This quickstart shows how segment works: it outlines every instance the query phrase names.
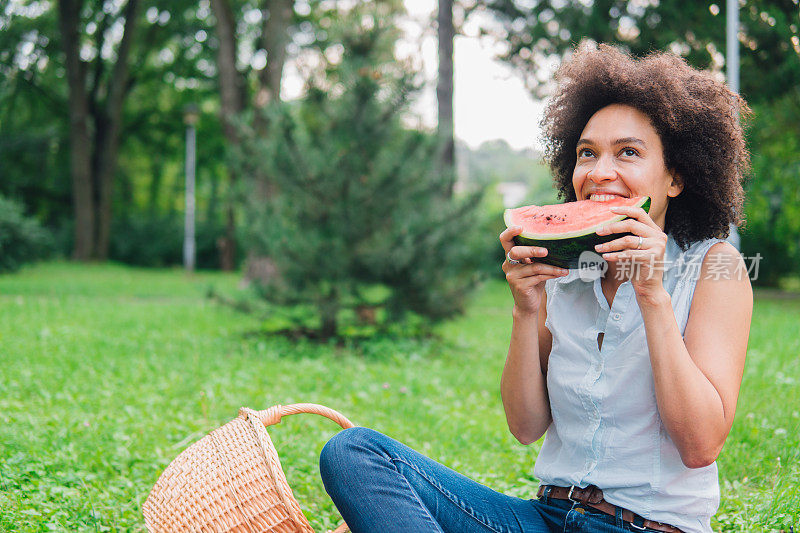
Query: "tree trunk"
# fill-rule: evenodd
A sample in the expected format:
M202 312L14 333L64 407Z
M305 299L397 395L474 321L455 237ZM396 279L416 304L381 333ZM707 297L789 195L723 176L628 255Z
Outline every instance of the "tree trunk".
M242 93L243 85L240 74L236 68L236 25L230 5L228 0L211 0L211 5L217 21L216 28L219 44L217 64L220 87L221 109L221 119L226 140L232 146L238 146L239 138L234 125L230 118L243 112L243 102ZM226 209L226 234L219 242L221 269L229 271L234 269L236 251L235 246L235 213L232 204L229 200ZM230 182L235 185L237 179L236 174L230 171Z
M294 0L263 0L262 15L263 24L258 46L267 52L267 62L265 68L258 72L258 86L255 93L254 104L255 109L253 126L257 135L263 138L269 134L268 118L264 110L272 101L280 101L281 80L286 59L286 49L289 39L288 28L292 18ZM260 169L253 179L254 194L257 201L266 200L277 194L277 188L267 173ZM269 279L277 276L277 268L271 258L248 253L246 260L246 271L251 272L266 272ZM267 282L266 278L259 281Z
M439 58L437 92L438 114L438 132L440 151L440 168L442 176L446 179L445 188L446 194L452 195L455 179L455 173L453 95L454 91L453 68L453 46L455 34L453 20L453 0L438 0L438 52Z
M128 61L137 23L139 0L129 0L125 8L125 26L110 80L106 106L102 110L105 127L102 137L99 130L96 131L95 148L98 154L95 172L98 193L96 258L104 260L108 258L112 212L113 185L118 157L119 140L122 118L122 109L128 86L129 65Z
M269 134L269 127L266 116L263 111L271 102L280 100L280 91L282 76L286 58L286 47L289 41L288 28L292 17L294 0L264 0L262 11L263 23L259 46L267 52L267 62L265 68L258 73L259 86L256 91L254 102L255 106L254 129L259 136L264 137ZM270 182L269 176L260 172L255 178L254 188L257 198L269 198L276 194L275 184Z
M93 195L91 157L89 131L89 109L86 91L86 74L85 65L81 60L79 54L79 34L78 29L80 20L81 0L59 0L59 21L64 50L69 93L70 145L70 168L75 219L73 256L76 260L85 261L90 260L94 255L95 215L95 205Z
M86 73L87 65L79 58L80 42L79 36L81 0L59 0L59 18L65 55L69 90L70 138L72 188L75 213L75 238L73 258L83 261L107 258L110 238L112 187L117 160L122 107L128 88L128 63L138 12L139 0L129 0L125 8L125 27L110 81L105 104L100 106L98 92L102 70L102 60L99 56L95 71L96 77L91 91L87 86ZM91 119L95 128L91 135L89 125ZM103 42L98 42L98 48L102 48Z
M218 74L220 87L221 109L221 119L226 139L234 144L238 144L238 135L231 118L243 111L242 86L241 76L236 67L237 52L236 29L236 24L231 7L228 0L211 0L212 9L217 20L216 29L219 42L218 55Z
M280 99L280 89L283 71L286 59L286 47L288 43L288 27L291 20L293 9L293 0L265 0L265 5L262 11L264 21L261 38L261 46L267 53L267 65L259 74L260 87L256 100L256 106L262 108L272 101Z

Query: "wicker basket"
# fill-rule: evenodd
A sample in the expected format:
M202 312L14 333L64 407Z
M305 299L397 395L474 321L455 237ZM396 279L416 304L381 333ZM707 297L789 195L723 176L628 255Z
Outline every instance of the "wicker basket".
M352 423L340 413L320 405L306 403L283 406L278 405L262 411L241 408L237 418L217 429L189 447L167 466L142 506L146 527L153 533L169 532L314 533L293 495L282 469L278 454L265 427L280 423L281 417L301 413L314 413L328 417L344 428L354 427ZM333 533L349 531L343 523Z

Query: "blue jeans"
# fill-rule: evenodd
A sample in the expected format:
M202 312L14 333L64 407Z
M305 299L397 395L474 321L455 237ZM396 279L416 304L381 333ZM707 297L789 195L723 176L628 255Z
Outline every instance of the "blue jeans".
M325 488L353 533L487 533L543 533L547 532L616 533L642 531L623 522L619 512L616 517L564 500L551 499L545 496L539 499L527 500L498 493L430 459L393 439L367 428L357 427L339 432L323 448L320 460L320 469Z

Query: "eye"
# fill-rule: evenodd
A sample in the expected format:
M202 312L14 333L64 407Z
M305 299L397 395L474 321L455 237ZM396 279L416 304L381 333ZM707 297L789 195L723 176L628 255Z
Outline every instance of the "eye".
M626 157L634 157L639 155L638 151L636 149L628 147L629 148L625 148L621 151L621 155L625 156Z
M583 148L578 150L578 157L580 158L591 157L595 154L589 149L587 148Z

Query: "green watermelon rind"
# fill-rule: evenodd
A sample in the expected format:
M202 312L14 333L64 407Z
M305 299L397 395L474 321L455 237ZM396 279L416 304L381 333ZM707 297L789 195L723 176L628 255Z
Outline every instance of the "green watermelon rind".
M611 223L623 220L629 217L623 215L618 215L598 224L580 230L559 234L552 234L540 235L524 232L514 238L515 245L544 247L549 251L545 257L535 259L539 262L563 268L571 269L578 268L580 255L585 251L595 252L595 245L615 240L632 233L619 233L602 236L595 234L598 229ZM644 197L641 201L632 207L642 207L648 213L651 204L650 197ZM507 227L514 225L510 219L511 209L506 209L504 215L504 220Z

